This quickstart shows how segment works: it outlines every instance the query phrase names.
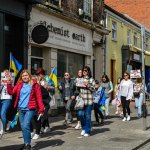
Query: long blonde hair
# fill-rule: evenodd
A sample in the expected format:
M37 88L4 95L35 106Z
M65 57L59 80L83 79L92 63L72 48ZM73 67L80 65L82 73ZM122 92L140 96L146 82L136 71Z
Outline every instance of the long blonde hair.
M31 86L33 82L32 81L32 76L30 72L28 70L24 69L25 70L21 70L23 71L21 72L17 83L22 81L22 77L23 73L27 72L26 73L29 75L30 81L29 79L29 83Z

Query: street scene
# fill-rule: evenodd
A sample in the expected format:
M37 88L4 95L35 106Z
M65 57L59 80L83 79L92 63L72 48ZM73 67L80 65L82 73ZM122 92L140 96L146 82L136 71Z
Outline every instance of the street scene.
M68 150L84 149L91 150L150 150L150 44L150 0L71 0L0 0L0 104L0 150L57 150L61 149Z

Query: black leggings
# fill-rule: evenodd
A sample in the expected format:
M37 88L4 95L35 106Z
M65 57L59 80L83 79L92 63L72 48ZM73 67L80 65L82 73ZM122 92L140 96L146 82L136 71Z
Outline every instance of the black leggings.
M94 104L94 111L96 122L100 123L99 122L99 120L98 113L100 115L101 119L105 119L104 118L103 114L99 109L100 106L98 104Z
M128 114L130 117L130 109L129 104L130 106L130 100L126 100L126 97L122 96L121 97L121 101L123 109L123 114L125 118L126 116L126 109Z

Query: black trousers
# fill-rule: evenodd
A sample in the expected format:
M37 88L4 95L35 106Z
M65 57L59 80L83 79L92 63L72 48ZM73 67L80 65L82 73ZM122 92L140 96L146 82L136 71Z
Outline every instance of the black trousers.
M38 119L38 115L35 115L33 119L32 118L31 127L31 131L32 133L35 128L36 130L36 134L40 135L38 134L40 134L41 126L41 119L37 120Z
M103 113L99 110L100 105L96 104L94 104L94 111L96 122L100 123L99 122L99 118L98 115L102 118L100 119L104 119Z
M130 114L130 100L126 100L126 97L122 96L121 97L121 101L123 109L123 114L125 118L126 116L126 110L129 116Z

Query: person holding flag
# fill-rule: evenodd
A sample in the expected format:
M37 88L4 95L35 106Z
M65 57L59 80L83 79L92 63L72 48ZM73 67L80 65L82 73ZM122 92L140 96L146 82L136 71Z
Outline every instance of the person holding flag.
M31 121L35 113L35 111L38 107L38 112L39 116L42 116L44 112L44 105L42 100L42 96L41 89L39 85L36 80L32 80L31 75L28 70L23 70L20 75L19 79L17 83L14 87L12 87L12 83L10 78L7 79L7 88L8 94L12 95L16 95L14 106L16 108L18 108L19 112L19 119L22 131L24 142L24 144L22 148L20 149L25 150L31 150L31 131L30 129Z

